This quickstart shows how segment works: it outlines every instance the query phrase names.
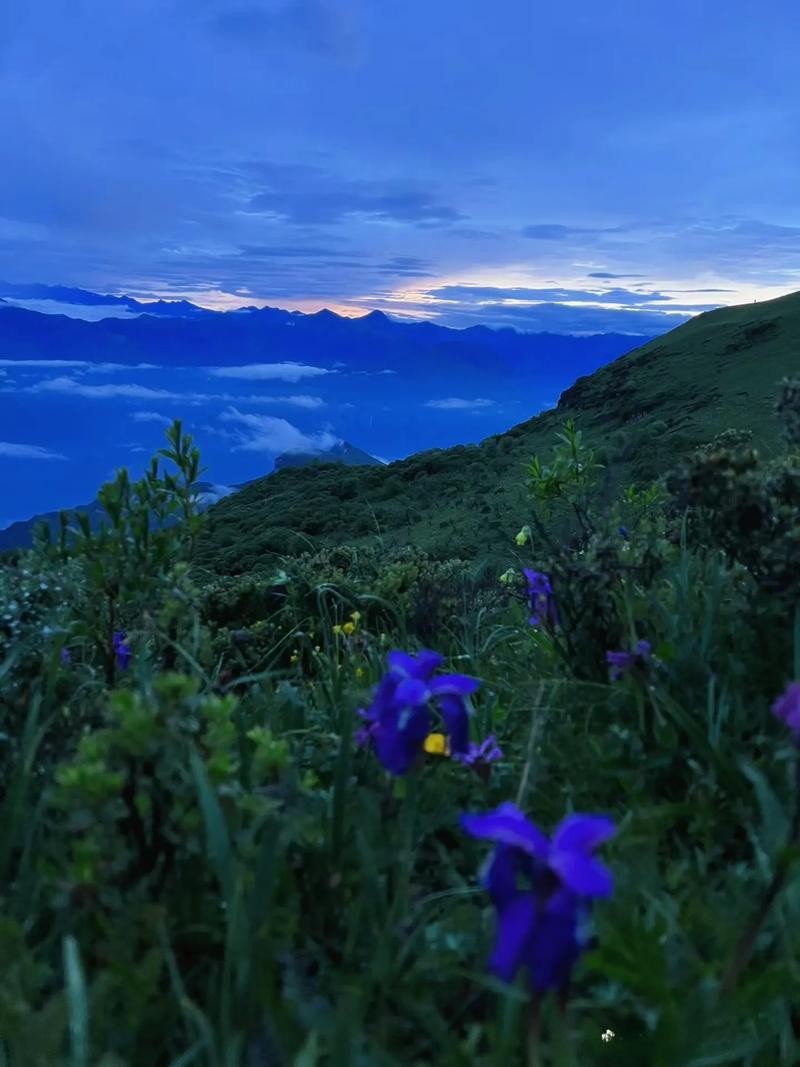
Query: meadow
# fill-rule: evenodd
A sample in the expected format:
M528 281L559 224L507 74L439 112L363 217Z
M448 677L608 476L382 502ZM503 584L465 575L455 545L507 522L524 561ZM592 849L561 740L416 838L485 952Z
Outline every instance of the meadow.
M259 549L237 566L235 539L215 557L213 542L233 501L197 515L193 487L202 472L198 450L176 422L144 478L132 484L124 470L99 493L108 518L100 532L64 513L61 537L40 536L33 550L6 553L0 571L0 1058L1 1067L315 1067L623 1065L789 1067L800 1058L800 384L785 379L778 389L766 451L736 422L656 476L627 481L575 418L540 421L550 436L527 460L524 500L504 515L491 552L469 551L482 521L462 505L465 539L455 524L434 546L369 536L369 513L360 538ZM271 481L297 484L328 477L323 468L279 473ZM605 369L572 395L602 389Z

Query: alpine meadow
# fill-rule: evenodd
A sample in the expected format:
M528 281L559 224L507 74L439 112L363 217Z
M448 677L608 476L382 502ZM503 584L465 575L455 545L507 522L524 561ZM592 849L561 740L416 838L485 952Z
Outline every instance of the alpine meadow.
M1 1045L5 1064L484 1064L794 1064L800 1047L800 789L800 389L794 371L800 297L709 313L580 381L565 392L557 408L477 446L423 454L385 467L284 469L199 514L195 506L201 457L177 421L141 481L122 471L99 492L104 522L64 512L58 537L42 525L33 550L7 550L0 575L2 659L2 952Z
M0 1067L800 1067L800 25L796 2L522 0L0 0Z

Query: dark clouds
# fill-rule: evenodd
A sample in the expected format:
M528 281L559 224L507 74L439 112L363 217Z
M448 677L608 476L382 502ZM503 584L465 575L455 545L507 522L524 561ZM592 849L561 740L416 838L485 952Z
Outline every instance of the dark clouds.
M800 80L796 76L800 26L784 0L786 18L763 19L743 0L733 0L722 19L708 6L677 0L667 20L646 5L533 5L527 0L508 0L502 13L460 0L377 3L358 0L89 0L71 6L58 0L0 1L0 277L146 294L179 294L220 303L235 295L307 309L325 304L356 311L379 305L435 317L480 314L497 323L525 316L591 322L612 311L566 307L557 292L577 294L571 302L590 306L597 282L622 282L619 314L659 315L639 294L636 280L680 310L684 294L712 292L729 302L785 292L799 287ZM468 311L424 295L429 290L464 285L537 291L553 311L512 310L490 296Z

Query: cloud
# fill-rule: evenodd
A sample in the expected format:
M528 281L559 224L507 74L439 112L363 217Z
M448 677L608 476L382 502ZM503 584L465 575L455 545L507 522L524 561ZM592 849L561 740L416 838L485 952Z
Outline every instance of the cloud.
M642 274L624 274L605 271L599 271L595 272L590 272L587 277L598 279L611 280L615 279L636 278L645 278L646 276Z
M131 417L135 422L142 423L157 423L161 425L168 426L172 425L173 420L166 416L155 412L147 411L137 411L131 413Z
M4 442L0 441L0 457L42 460L66 460L65 456L41 446Z
M235 5L210 18L210 26L213 31L242 46L262 50L266 47L282 48L287 44L298 49L322 55L347 55L354 45L351 28L341 15L342 0L327 2L323 0L284 0L284 3L251 3Z
M479 409L494 406L495 402L489 399L483 398L479 398L472 400L460 398L447 398L439 400L430 400L425 402L424 406L430 408L442 410L456 410Z
M412 179L380 180L343 178L323 168L305 165L260 162L247 165L253 179L261 185L261 190L251 197L248 207L249 212L272 215L297 225L329 225L343 222L353 218L382 222L441 225L462 220L466 217L439 198L433 186L428 182Z
M220 421L234 424L242 429L235 434L234 451L272 452L279 453L290 451L313 451L329 449L341 440L327 430L307 435L285 419L269 416L242 413L232 406L220 415Z
M466 285L443 286L425 291L425 295L443 301L472 304L504 301L535 304L545 302L582 302L598 304L637 305L672 300L672 296L659 292L636 292L621 288L591 290L512 287L508 288Z
M283 363L265 364L255 364L227 367L215 367L209 368L209 373L215 377L254 380L279 380L294 383L304 379L316 377L336 372L325 368L288 361Z
M324 406L325 402L322 398L303 394L286 396L253 394L241 396L228 393L203 393L153 388L132 383L89 385L68 377L64 376L45 380L17 390L28 393L53 393L99 400L110 400L122 398L155 402L167 401L194 404L192 405L217 402L229 402L253 404L287 404L294 407L311 410Z
M129 364L122 364L102 362L98 363L81 360L39 359L0 359L0 367L18 368L23 367L42 368L73 368L87 371L106 372L152 369L160 369L159 365L147 363Z
M202 394L188 394L143 386L131 383L118 384L88 385L67 377L59 377L40 382L25 388L24 392L40 393L47 392L78 396L95 399L103 399L124 398L146 400L196 400L201 398L205 400L212 398Z
M622 226L599 228L569 226L560 224L535 224L524 227L521 231L522 236L531 239L553 241L563 241L578 237L583 237L622 232L627 228Z

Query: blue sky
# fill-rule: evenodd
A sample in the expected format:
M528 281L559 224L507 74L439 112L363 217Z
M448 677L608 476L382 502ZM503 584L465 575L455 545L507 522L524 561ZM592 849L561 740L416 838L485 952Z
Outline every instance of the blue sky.
M490 4L433 0L4 0L0 7L0 277L148 296L186 296L213 308L257 304L358 314L376 307L457 326L481 322L537 330L646 332L682 321L678 312L775 296L800 288L800 76L800 24L793 1L769 3L674 1L667 7L637 0L548 4L519 0Z

